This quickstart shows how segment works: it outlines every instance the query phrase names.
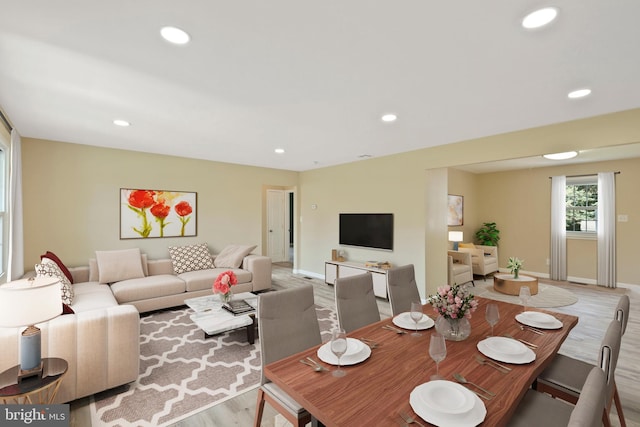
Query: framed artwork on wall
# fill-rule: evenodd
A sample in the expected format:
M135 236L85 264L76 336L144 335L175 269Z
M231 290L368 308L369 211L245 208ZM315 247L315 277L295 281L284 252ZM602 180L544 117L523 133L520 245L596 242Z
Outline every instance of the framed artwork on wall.
M138 189L120 188L120 239L130 239L172 237L189 237L197 235L197 192L191 192Z
M448 195L448 226L463 226L463 196L459 195Z

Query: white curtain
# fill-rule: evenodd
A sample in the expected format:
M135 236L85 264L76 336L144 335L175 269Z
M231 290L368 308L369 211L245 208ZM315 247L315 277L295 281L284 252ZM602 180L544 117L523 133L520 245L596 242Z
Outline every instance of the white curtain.
M597 285L616 288L616 235L615 212L615 177L613 172L603 172L598 174L598 179L597 242L597 272L598 276Z
M11 133L10 159L9 174L9 191L8 204L9 222L8 226L9 240L7 270L7 282L18 279L24 274L24 252L23 229L22 177L21 150L21 137L14 128Z
M567 280L566 243L566 176L553 176L551 183L551 237L550 260L550 278L553 280Z

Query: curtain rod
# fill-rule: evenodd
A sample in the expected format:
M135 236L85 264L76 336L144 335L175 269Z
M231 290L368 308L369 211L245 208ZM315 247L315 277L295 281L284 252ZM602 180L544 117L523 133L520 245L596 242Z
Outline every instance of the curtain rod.
M590 174L572 175L567 175L566 178L573 178L584 177L593 176L597 176L597 173L593 173L595 174ZM614 172L615 175L622 173L619 171ZM549 178L550 179L552 179L551 175Z
M9 132L11 132L13 129L7 118L5 116L1 110L0 113L0 121L2 122Z

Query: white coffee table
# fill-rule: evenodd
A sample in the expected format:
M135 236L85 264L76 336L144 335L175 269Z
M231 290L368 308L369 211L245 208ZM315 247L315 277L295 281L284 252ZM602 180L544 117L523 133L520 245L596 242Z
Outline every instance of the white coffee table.
M185 300L185 304L196 312L190 317L193 322L204 331L205 338L225 332L245 327L247 332L247 339L250 344L254 344L256 323L255 312L247 314L235 315L223 308L219 296L212 294L212 295L194 298ZM256 309L258 295L250 293L239 293L233 295L232 300L244 300Z

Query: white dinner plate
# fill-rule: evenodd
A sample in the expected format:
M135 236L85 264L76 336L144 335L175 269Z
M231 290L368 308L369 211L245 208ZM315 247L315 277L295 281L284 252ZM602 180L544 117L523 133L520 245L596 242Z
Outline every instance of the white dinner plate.
M395 325L401 328L405 329L416 330L416 324L411 317L411 312L403 312L394 317L392 321ZM428 329L434 326L435 322L429 317L423 314L422 319L418 322L417 327L418 330L423 330Z
M562 322L553 316L545 313L540 312L526 311L515 316L517 321L521 323L529 326L538 328L543 329L558 329L562 328L563 324Z
M519 364L524 364L532 362L536 359L536 354L530 349L518 341L510 338L500 337L489 337L477 343L478 350L484 355L492 359L506 363ZM516 348L524 349L523 353L517 352ZM502 340L510 340L512 343L507 344Z
M473 393L461 385L452 381L440 380L436 380L428 382L416 387L415 391L419 396L423 404L431 410L445 414L460 414L465 413L472 409L474 405Z
M424 386L430 383L425 383L415 388L410 395L410 404L415 413L420 417L426 421L437 426L458 427L464 427L475 426L483 422L486 416L486 407L479 397L470 391L466 391L470 396L472 404L471 409L461 413L447 413L432 409L431 405L425 405L422 395ZM439 382L447 382L445 381L436 381Z
M340 365L351 365L360 363L368 358L371 354L371 350L369 346L354 338L347 338L347 351L340 359ZM338 359L331 350L331 342L329 341L320 347L317 352L319 359L329 364L338 365Z

